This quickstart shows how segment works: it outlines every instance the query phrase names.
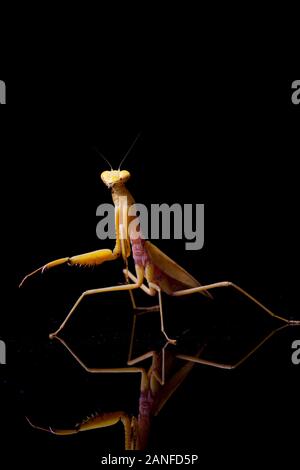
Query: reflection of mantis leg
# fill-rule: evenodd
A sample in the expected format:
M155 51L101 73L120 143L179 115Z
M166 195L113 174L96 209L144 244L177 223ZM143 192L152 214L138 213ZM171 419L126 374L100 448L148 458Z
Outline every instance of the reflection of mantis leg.
M201 364L218 368L222 369L226 369L230 370L238 367L242 364L249 358L259 349L272 337L277 333L289 327L291 325L284 325L274 330L270 333L261 341L249 352L234 364L229 364L221 363L204 359L197 357L181 354L176 355L177 358L194 362L195 363Z
M172 375L167 379L165 385L161 389L159 396L157 398L154 409L154 415L157 416L163 407L167 402L171 396L172 396L187 377L195 365L195 361L187 359L184 365ZM199 349L193 359L198 358L205 348L206 344L204 344ZM178 355L173 355L177 358L178 358Z
M135 358L132 358L133 343L134 339L136 323L136 319L137 315L135 313L133 319L133 324L131 334L130 345L127 363L128 365L132 366L138 363L147 359L152 358L152 365L148 372L148 376L153 373L153 375L160 385L164 385L165 381L165 350L169 343L167 341L159 354L157 351L152 350Z
M35 429L45 431L55 435L63 436L76 434L82 431L86 431L96 429L113 426L119 422L123 424L125 436L125 450L131 450L132 448L133 440L135 432L134 428L135 420L130 418L127 414L123 412L118 411L116 412L108 412L102 413L98 415L92 416L83 421L75 426L75 428L63 429L56 429L51 427L47 428L42 427L34 424L27 418L28 423Z
M200 292L217 288L228 287L232 287L244 296L249 299L261 308L269 315L280 320L292 325L300 325L300 320L298 321L290 320L284 317L282 317L274 313L270 310L254 297L244 290L238 286L231 282L225 281L227 282L220 282L203 286L177 291L172 294L174 296L182 296Z
M133 346L135 333L136 323L137 316L145 312L141 312L139 313L135 313L133 317L133 322L131 334L130 344L128 357L127 364L131 366L136 364L149 358L152 358L152 365L150 369L151 372L160 385L165 385L165 352L169 344L168 340L162 348L160 352L152 350L133 359ZM149 377L149 371L148 374Z
M144 276L144 269L136 265L136 271L137 275L135 284L128 284L115 286L96 289L85 291L78 299L59 328L53 333L49 335L51 339L57 335L64 327L79 305L84 298L88 296L102 293L120 291L127 291L135 289L142 287L142 283Z
M148 385L148 381L147 374L144 368L134 367L109 368L91 368L86 365L75 353L67 344L64 340L57 336L55 338L65 347L76 361L83 369L89 373L97 374L101 373L105 374L106 373L120 374L125 373L141 373L141 390L145 389Z

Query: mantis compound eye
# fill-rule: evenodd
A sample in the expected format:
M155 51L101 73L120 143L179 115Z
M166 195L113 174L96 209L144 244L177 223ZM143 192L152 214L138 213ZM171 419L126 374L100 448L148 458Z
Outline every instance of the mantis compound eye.
M127 170L124 170L120 171L120 180L123 181L128 181L128 179L129 179L131 175L130 174Z
M106 171L102 172L100 176L101 178L101 179L105 185L109 185L111 182L111 172L109 171Z

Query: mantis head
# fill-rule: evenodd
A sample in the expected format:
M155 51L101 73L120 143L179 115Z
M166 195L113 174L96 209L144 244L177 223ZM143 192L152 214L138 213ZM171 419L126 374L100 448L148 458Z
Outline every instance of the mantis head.
M105 171L101 173L101 178L104 183L108 188L112 188L115 185L122 185L127 182L130 177L130 173L126 170L112 170L110 171Z
M112 188L115 185L122 185L127 182L131 175L127 170L121 170L121 167L124 162L134 146L139 137L139 133L122 159L119 165L118 170L113 170L112 166L108 160L99 152L104 161L110 166L111 170L109 171L105 171L101 173L101 178L104 183L108 188Z

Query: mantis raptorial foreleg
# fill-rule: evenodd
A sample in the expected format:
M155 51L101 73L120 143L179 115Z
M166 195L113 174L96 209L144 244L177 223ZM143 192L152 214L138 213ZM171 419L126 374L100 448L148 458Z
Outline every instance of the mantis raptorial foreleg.
M64 436L76 434L82 431L86 431L108 427L112 426L120 422L123 424L125 436L125 450L132 450L132 436L136 430L133 429L134 425L134 420L129 417L125 412L119 411L115 412L107 412L92 416L88 418L74 428L64 429L58 429L50 427L47 428L35 425L31 421L28 417L26 417L27 421L30 425L34 429L48 432L52 434L60 436Z
M124 226L119 224L120 218L120 209L119 207L115 209L116 238L116 242L113 251L109 249L103 249L71 257L60 258L46 264L25 276L19 285L20 288L27 279L36 274L45 272L47 270L64 264L72 266L96 266L108 261L113 261L122 256L127 265L127 258L130 254L130 246L127 240L123 239L124 233Z
M116 259L120 256L120 251L107 249L99 250L83 254L71 257L67 257L58 259L48 263L41 267L24 277L19 286L20 288L28 278L34 275L39 272L43 273L44 272L49 269L64 264L72 266L72 265L85 266L94 266L99 265L107 261L112 261Z
M272 317L282 321L290 325L300 325L300 321L290 320L287 318L278 315L273 312L269 309L267 307L246 291L235 284L226 280L225 282L220 282L198 287L173 292L172 296L182 296L197 293L204 291L208 291L212 289L226 287L232 287L244 296L260 307L262 309L269 315Z

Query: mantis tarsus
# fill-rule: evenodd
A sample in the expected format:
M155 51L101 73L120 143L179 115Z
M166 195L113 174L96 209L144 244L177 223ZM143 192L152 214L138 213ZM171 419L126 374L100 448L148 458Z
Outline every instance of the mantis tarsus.
M118 285L96 289L88 290L82 293L69 312L65 319L57 330L50 334L50 338L55 337L64 327L83 299L89 296L106 292L123 291L129 291L134 307L135 307L132 290L140 288L148 295L153 296L158 295L159 305L151 309L160 311L161 330L167 341L176 344L175 340L169 338L165 330L162 303L162 291L172 296L181 296L200 293L212 298L209 290L226 287L231 287L257 305L267 314L288 324L300 324L300 321L291 320L276 314L247 292L235 284L228 281L202 285L189 273L150 242L145 240L142 236L136 237L136 233L131 233L131 225L132 217L127 213L135 201L125 185L130 177L129 171L120 169L121 165L135 143L136 139L123 159L118 170L105 171L101 173L101 179L106 186L111 189L115 210L116 242L113 250L103 249L76 256L63 258L50 262L26 276L21 282L20 287L29 276L63 264L85 266L95 266L107 261L112 261L122 256L125 264L124 272L126 281L125 285ZM132 251L135 267L135 275L128 270L128 259ZM144 283L145 278L148 285Z

